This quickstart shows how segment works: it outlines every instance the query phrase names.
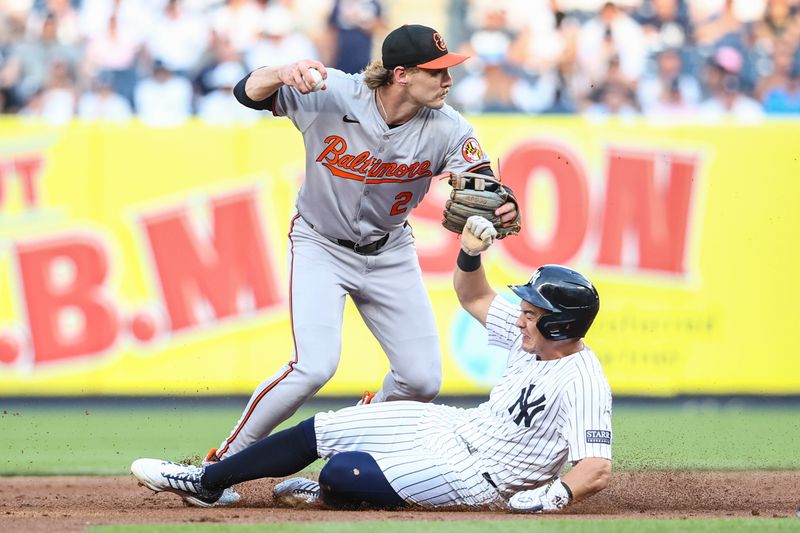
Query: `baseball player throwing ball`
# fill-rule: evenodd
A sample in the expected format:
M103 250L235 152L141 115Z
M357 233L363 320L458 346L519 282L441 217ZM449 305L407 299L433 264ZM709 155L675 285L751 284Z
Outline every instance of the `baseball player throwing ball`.
M331 378L339 363L344 302L348 294L391 362L381 389L366 401L377 402L408 399L428 402L438 394L441 380L441 356L432 308L422 278L411 229L406 221L413 208L418 205L429 188L433 177L444 172L472 172L492 176L488 156L483 152L469 124L444 101L453 82L448 69L468 58L449 52L441 35L432 28L408 24L389 33L383 42L382 58L357 75L345 74L312 60L257 69L239 82L233 92L242 105L288 117L303 135L306 155L305 179L296 199L297 212L289 225L289 310L294 352L287 364L257 386L230 436L208 454L207 462L228 458L271 432ZM518 219L516 203L509 201L494 211L504 224Z
M463 308L488 329L490 344L508 349L507 369L486 402L470 410L409 400L356 406L316 415L294 427L269 436L224 461L198 468L154 459L139 459L132 464L132 473L153 491L170 491L201 505L213 505L226 487L239 482L264 477L282 477L301 470L319 457L330 459L320 473L319 483L296 477L275 486L276 500L287 503L324 504L333 507L371 506L398 507L407 505L505 508L525 512L555 511L606 488L611 474L611 392L597 357L582 340L599 310L599 297L594 285L581 274L560 265L542 265L526 284L509 287L521 300L520 305L512 305L489 288L479 254L491 244L494 230L489 222L475 216L468 221L454 276L455 290ZM574 466L561 475L567 462Z

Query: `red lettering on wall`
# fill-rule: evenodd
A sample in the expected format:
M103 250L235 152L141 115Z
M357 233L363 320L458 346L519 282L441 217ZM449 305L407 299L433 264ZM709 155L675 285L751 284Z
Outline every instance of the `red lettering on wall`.
M23 193L23 197L27 206L32 207L38 204L38 198L36 182L41 170L43 161L39 155L14 160L14 166L18 177L21 183Z
M638 268L681 273L685 272L688 222L693 190L693 182L697 168L697 159L689 156L677 156L665 153L610 150L609 155L609 166L606 191L606 205L603 215L602 230L597 259L598 264L613 266L623 266L623 249L626 235L635 234L638 238Z
M204 240L192 230L186 210L180 210L144 218L143 223L148 236L163 296L173 331L198 324L197 307L207 301L217 318L230 317L238 312L237 298L247 294L252 296L255 308L260 309L279 304L280 299L274 278L271 258L258 213L257 202L254 192L247 192L212 201L213 234Z
M588 228L589 198L587 178L579 159L558 146L535 142L527 142L516 147L502 159L501 175L503 182L510 186L521 205L523 221L523 229L519 235L506 238L502 241L511 256L525 265L539 265L549 263L567 263L577 254L584 240ZM555 231L545 243L533 239L534 229L526 220L528 188L536 177L542 178L546 176L553 180L557 196Z
M104 283L108 272L106 254L101 244L87 237L77 236L67 236L32 244L17 244L16 251L27 310L33 353L33 366L105 351L112 345L118 330L116 312L105 291ZM61 319L67 311L83 318L74 328L67 328Z
M12 173L8 171L13 168L14 173L20 182L20 188L24 205L29 208L35 207L39 203L38 186L37 181L41 173L43 165L43 158L39 155L31 155L27 156L14 158L10 161L0 160L0 208L4 204L5 198L5 188L7 183L7 179Z

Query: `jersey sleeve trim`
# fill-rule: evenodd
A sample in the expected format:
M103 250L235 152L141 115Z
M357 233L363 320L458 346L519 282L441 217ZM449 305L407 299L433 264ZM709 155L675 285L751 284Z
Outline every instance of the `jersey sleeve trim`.
M491 169L490 163L485 161L467 169L467 172L472 172L494 177L494 175Z

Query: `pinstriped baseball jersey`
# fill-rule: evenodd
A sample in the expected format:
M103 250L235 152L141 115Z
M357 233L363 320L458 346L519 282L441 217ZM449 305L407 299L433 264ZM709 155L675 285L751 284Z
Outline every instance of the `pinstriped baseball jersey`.
M276 116L287 116L303 134L306 157L306 176L297 198L297 211L320 233L330 238L349 240L361 244L375 241L403 224L414 207L418 205L429 188L432 177L445 171L459 172L489 167L489 160L474 137L472 126L448 105L438 110L422 107L413 118L400 126L389 128L377 110L374 92L363 83L363 74L352 75L328 68L327 90L303 95L291 87L282 86L276 95L273 112Z
M611 458L611 391L598 359L588 347L570 356L548 361L538 361L534 355L521 350L522 339L516 324L521 309L498 296L490 307L486 321L490 344L510 349L508 366L500 381L491 391L489 400L477 407L474 419L459 429L460 434L475 451L490 460L489 473L501 491L511 493L532 488L557 475L567 461L575 462L587 457Z
M516 492L536 487L558 475L568 461L574 462L589 457L611 458L611 392L598 360L589 348L557 360L541 361L521 349L521 337L515 324L521 309L498 297L491 305L487 321L490 343L509 349L508 366L500 381L491 391L488 401L473 409L461 409L440 405L399 402L363 406L317 415L315 423L319 453L324 458L343 451L365 451L372 454L399 495L410 502L425 505L483 505L496 506Z

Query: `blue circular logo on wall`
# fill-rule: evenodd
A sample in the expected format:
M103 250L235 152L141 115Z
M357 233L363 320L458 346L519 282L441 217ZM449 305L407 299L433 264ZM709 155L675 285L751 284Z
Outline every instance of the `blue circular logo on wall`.
M451 325L451 342L454 357L459 368L470 378L478 384L488 386L494 386L499 380L507 366L508 349L488 345L488 334L485 328L474 318L462 308L457 314Z

